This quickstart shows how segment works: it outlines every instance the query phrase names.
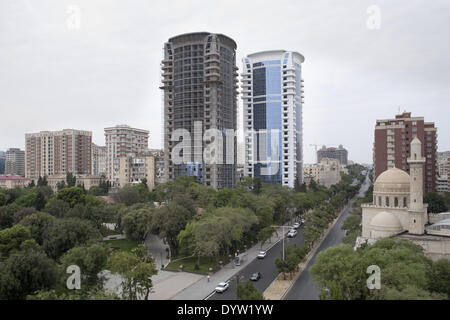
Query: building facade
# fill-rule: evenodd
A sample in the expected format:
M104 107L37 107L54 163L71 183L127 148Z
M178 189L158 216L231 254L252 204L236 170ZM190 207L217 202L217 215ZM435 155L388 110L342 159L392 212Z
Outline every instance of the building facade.
M375 179L383 172L395 167L410 173L410 167L407 160L410 155L410 143L416 137L422 142L422 152L426 158L426 162L423 173L423 185L425 192L432 192L436 191L437 162L436 160L437 144L437 129L433 123L425 122L423 117L412 117L410 112L406 112L396 116L395 119L377 120L375 129L374 156Z
M6 153L5 170L5 174L10 175L16 175L24 177L25 175L25 153L24 151L17 148L9 148Z
M2 151L0 151L0 174L4 174L5 172L6 155L6 153Z
M165 168L164 151L159 149L152 149L148 150L150 151L154 158L155 166L155 185L156 185L167 182L167 178L165 170Z
M237 157L235 132L237 128L237 89L236 42L225 35L202 32L179 35L169 39L164 45L164 58L162 62L162 84L161 88L164 92L164 149L166 173L169 180L173 180L179 176L193 176L199 182L217 189L234 186L236 182L236 165ZM216 148L214 153L209 149L214 139ZM207 158L204 153L209 153L213 159Z
M146 179L148 187L150 191L154 188L155 184L155 157L151 154L148 153L139 155L131 154L120 158L119 183L120 187L125 187L123 186L142 183L143 180Z
M73 174L76 179L76 185L78 186L82 186L87 190L94 186L99 186L102 180L101 176L96 176L88 174ZM51 175L47 176L48 186L51 187L54 192L58 192L58 185L62 183L66 183L66 178L67 178L66 174L57 174L55 175Z
M61 131L43 131L36 133L26 134L25 167L25 176L34 180L40 177L58 174L65 174L69 172L76 174L91 174L92 166L92 132L70 129L66 129Z
M95 176L102 176L106 177L107 157L107 147L105 146L99 146L95 144L92 144L92 174Z
M303 103L303 83L301 65L304 61L304 57L300 53L281 50L253 53L243 59L242 87L244 133L245 150L244 159L244 175L252 177L260 177L263 182L277 184L293 188L296 180L301 184L303 179L302 107Z
M328 158L340 160L339 161L342 166L347 166L348 162L348 151L341 145L340 144L338 148L331 147L327 148L328 147L324 146L319 150L317 152L317 162L320 163L323 158Z
M328 188L333 185L338 184L341 180L341 172L344 172L339 160L335 159L327 158L322 158L320 163L316 164L305 165L303 169L304 175L304 181L308 186L313 179L315 182Z
M32 180L21 176L13 175L0 175L0 188L10 189L19 188L23 188L27 186L31 181Z
M140 154L146 152L148 148L149 131L133 128L127 125L118 125L114 127L105 128L105 140L107 156L106 161L106 177L114 187L119 184L120 157L124 157L130 154Z

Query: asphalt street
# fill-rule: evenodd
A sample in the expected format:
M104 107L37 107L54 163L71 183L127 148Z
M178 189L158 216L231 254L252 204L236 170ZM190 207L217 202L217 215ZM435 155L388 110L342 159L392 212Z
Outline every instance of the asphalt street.
M319 252L330 247L339 245L346 234L340 229L345 219L350 213L352 204L356 198L351 201L351 202L347 209L340 217L335 225L324 240L314 256L311 260L308 265L285 298L287 300L319 300L319 292L317 287L313 284L310 272L310 268L314 263L316 257ZM358 196L362 198L370 185L370 181L367 177L362 187Z
M254 283L255 288L262 292L266 290L279 274L275 266L275 260L282 257L282 241L280 241L270 249L264 259L256 259L240 271L237 275L241 281L247 281L253 273L260 272L263 277ZM214 293L208 300L237 300L236 291L237 280L236 276L229 280L230 286L224 293ZM299 227L297 236L293 238L285 237L285 246L295 243L298 247L303 244L303 236L300 228ZM286 227L286 235L289 230ZM253 257L247 257L250 259Z

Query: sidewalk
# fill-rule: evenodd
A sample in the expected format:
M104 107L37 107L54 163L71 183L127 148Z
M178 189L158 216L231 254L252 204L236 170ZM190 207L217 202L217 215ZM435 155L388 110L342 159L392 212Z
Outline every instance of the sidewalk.
M248 254L246 261L239 266L234 266L234 262L229 263L213 274L210 278L210 282L208 282L207 277L203 276L191 285L180 290L177 294L172 297L172 300L202 300L209 296L214 290L218 283L227 281L233 277L255 259L261 249L261 244L258 243L244 252ZM279 241L282 239L283 228L280 227L272 236L270 242L265 244L262 250L268 250L272 247ZM184 271L179 273L185 273Z

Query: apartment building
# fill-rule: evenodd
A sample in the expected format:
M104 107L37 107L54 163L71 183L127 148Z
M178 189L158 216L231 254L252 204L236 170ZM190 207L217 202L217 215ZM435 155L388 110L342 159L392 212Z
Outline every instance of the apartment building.
M303 143L302 132L303 81L301 73L304 58L300 53L282 50L257 52L243 58L243 70L241 75L242 87L244 138L245 146L244 163L244 176L260 177L263 182L277 184L293 188L297 179L298 183L303 183Z
M319 150L317 152L317 160L319 164L323 158L328 158L335 159L339 160L339 161L342 166L346 166L348 163L348 151L341 145L340 144L338 148L332 147L326 148L328 147L324 146Z
M0 174L4 174L5 172L6 155L7 154L3 151L0 151Z
M92 166L92 132L72 129L65 129L61 131L42 131L38 133L34 133L26 134L25 167L25 176L34 180L40 177L58 174L65 174L68 172L79 174L91 174Z
M320 162L321 163L305 165L303 169L304 177L304 181L308 186L313 179L317 184L323 185L328 188L333 185L338 184L341 180L341 172L344 172L343 166L342 168L338 159L326 158L322 158Z
M25 175L25 153L24 151L19 149L20 148L11 148L6 151L5 165L5 174L10 175L15 175L24 177Z
M153 189L155 185L155 160L154 156L150 153L137 155L135 154L128 154L127 156L123 156L119 158L120 165L119 168L119 183L120 187L125 187L123 186L142 183L143 180L146 179L149 190Z
M436 156L437 152L437 129L434 123L425 121L423 117L412 117L410 112L405 112L397 116L393 119L377 120L375 128L375 139L373 153L374 160L373 160L375 172L375 179L382 173L387 170L395 167L410 173L410 168L407 160L410 156L410 144L416 136L422 144L422 151L425 156L426 160L423 173L423 187L425 192L432 192L436 191L437 166Z
M92 146L92 174L95 176L105 176L106 178L107 156L107 147L105 146L99 146L93 143Z
M120 157L124 157L130 154L141 154L147 151L148 147L149 131L141 129L133 128L127 125L115 125L117 126L105 128L105 141L107 157L106 158L106 178L110 181L113 186L119 185Z
M236 45L235 41L225 35L202 32L179 35L171 38L164 44L164 57L162 61L162 84L161 88L164 92L164 144L165 170L168 180L173 180L180 176L193 176L198 182L217 189L232 187L236 184L236 165L237 159L235 130L237 129L237 86ZM202 156L210 141L205 141L204 135L208 129L215 129L219 139L226 141L231 139L231 143L224 143L224 150L217 150L215 156L217 161L210 161ZM189 133L191 139L183 141L183 161L179 161L173 153L179 146L181 138L175 134L183 130Z

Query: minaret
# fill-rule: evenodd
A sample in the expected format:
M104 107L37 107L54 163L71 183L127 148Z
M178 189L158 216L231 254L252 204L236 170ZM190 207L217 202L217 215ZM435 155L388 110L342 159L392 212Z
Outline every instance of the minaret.
M422 143L416 136L411 143L411 152L408 161L410 168L410 195L409 218L409 233L414 234L424 234L425 225L427 222L427 209L423 203L423 167L426 161L422 156Z

